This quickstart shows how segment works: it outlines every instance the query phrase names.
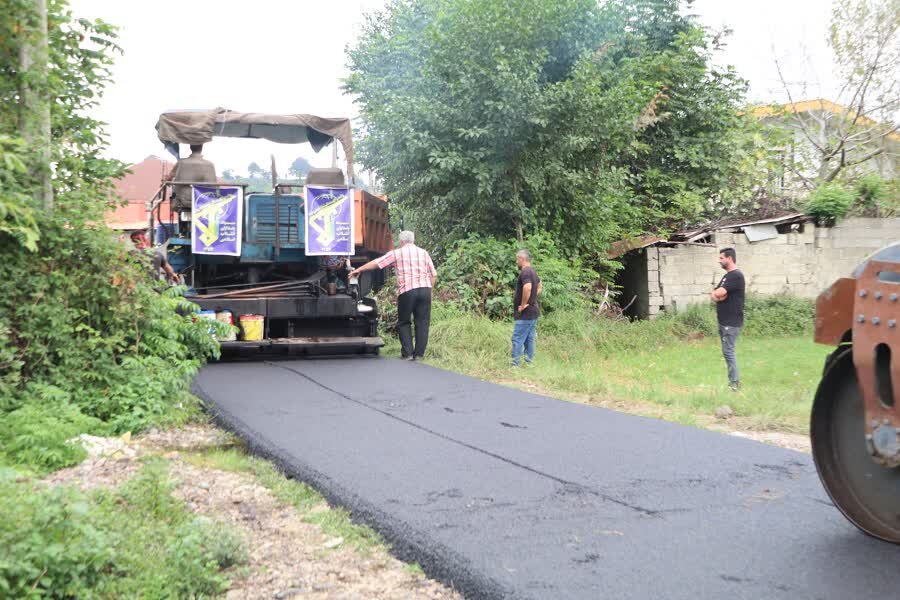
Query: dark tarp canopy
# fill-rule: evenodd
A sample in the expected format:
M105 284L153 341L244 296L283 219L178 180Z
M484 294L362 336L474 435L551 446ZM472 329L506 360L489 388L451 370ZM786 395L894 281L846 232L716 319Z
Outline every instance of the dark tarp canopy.
M203 144L209 142L215 137L230 137L264 139L279 143L298 143L309 142L316 153L335 138L340 142L347 160L348 175L352 182L353 147L350 120L346 118L326 118L305 114L272 114L236 112L221 108L211 110L175 111L162 113L156 126L159 138L178 158L177 145L181 143L188 144Z

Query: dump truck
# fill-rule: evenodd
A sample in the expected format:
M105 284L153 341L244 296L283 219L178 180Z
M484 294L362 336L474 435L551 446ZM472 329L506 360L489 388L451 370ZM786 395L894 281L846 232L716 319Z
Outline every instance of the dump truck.
M213 179L210 174L180 181L178 166L147 206L150 231L166 219L173 224L162 246L170 264L187 285L186 297L201 308L200 316L234 324L241 333L220 340L223 356L285 354L377 353L383 343L378 334L378 306L368 293L383 285L383 273L370 271L357 278L347 277L352 268L392 249L387 199L354 187L352 134L349 119L322 118L306 114L240 113L220 108L211 110L174 111L161 114L156 126L159 140L178 157L181 145L205 144L222 137L264 139L281 143L310 143L316 152L331 144L340 144L346 157L347 173L336 167L310 170L302 185L278 184L274 174L272 191L248 194L246 185ZM170 215L162 215L163 206L169 206Z
M811 418L811 437L813 457L820 479L836 507L863 532L888 542L900 543L900 242L874 253L856 268L851 277L840 278L816 300L815 342L837 347L827 359L822 379L815 396Z

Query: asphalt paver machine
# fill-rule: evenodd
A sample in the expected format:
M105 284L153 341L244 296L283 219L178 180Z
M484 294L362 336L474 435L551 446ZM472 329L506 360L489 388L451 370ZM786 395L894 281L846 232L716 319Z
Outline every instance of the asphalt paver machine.
M811 435L813 456L821 480L837 508L862 531L886 541L900 544L900 242L879 251L858 266L851 277L839 279L817 299L815 341L838 347L827 359L823 377L816 394L811 417Z
M351 268L392 249L387 200L354 188L352 135L349 119L322 118L306 114L281 114L241 113L220 109L162 113L156 126L159 139L177 156L179 145L205 144L219 137L263 139L281 143L310 143L317 152L329 144L341 144L346 159L347 173L338 168L312 169L301 186L279 185L273 175L273 189L266 193L246 193L246 186L225 181L166 181L148 205L148 220L152 232L156 224L167 220L173 224L164 245L168 261L188 286L187 298L201 307L204 316L230 319L242 332L234 339L221 340L223 355L377 353L383 343L378 334L378 306L367 294L384 283L381 271L367 272L357 279L347 277ZM189 193L191 200L175 202L177 195ZM310 204L310 189L318 193L315 204ZM161 214L167 205L169 214Z

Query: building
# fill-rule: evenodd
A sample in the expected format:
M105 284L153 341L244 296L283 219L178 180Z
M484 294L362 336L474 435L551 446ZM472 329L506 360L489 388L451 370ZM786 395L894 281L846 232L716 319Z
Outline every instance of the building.
M830 181L829 175L840 165L842 176L850 173L856 176L873 173L886 180L900 178L900 134L894 124L878 122L864 115L857 115L853 109L824 99L818 99L779 105L755 106L750 112L767 124L785 132L786 138L778 141L780 161L777 170L771 174L768 193L774 197L795 199L804 197L815 182Z
M140 162L130 166L128 174L114 182L116 194L124 203L108 213L106 217L106 222L109 227L116 230L129 230L146 229L148 225L146 209L147 202L155 196L166 176L174 166L174 162L167 161L152 155ZM172 222L169 212L168 199L161 207L159 222L168 224Z
M736 248L738 266L745 275L748 293L763 295L786 293L800 297L815 298L838 278L849 276L855 267L874 251L900 239L900 218L849 218L829 227L818 227L812 218L801 213L788 213L764 219L724 221L690 231L682 231L666 238L651 236L614 244L609 257L621 259L624 266L617 281L621 289L620 304L627 307L626 315L636 318L652 318L664 312L675 311L696 303L710 303L709 294L723 274L718 262L719 249L727 247Z

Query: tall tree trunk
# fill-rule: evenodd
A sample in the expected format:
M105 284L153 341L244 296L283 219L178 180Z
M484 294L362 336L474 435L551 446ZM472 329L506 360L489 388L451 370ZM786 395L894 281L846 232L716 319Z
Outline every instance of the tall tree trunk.
M524 211L521 203L518 180L514 175L512 182L514 200L513 204L517 213L513 218L516 231L517 241L521 244L524 240L524 228L523 224L524 216Z
M35 200L49 212L53 209L53 193L50 166L51 122L50 113L50 101L47 88L48 54L48 28L46 0L32 0L31 14L26 17L27 26L23 28L20 49L20 69L24 79L20 97L19 126L21 135L34 153L36 164L35 172L38 183L34 193Z

